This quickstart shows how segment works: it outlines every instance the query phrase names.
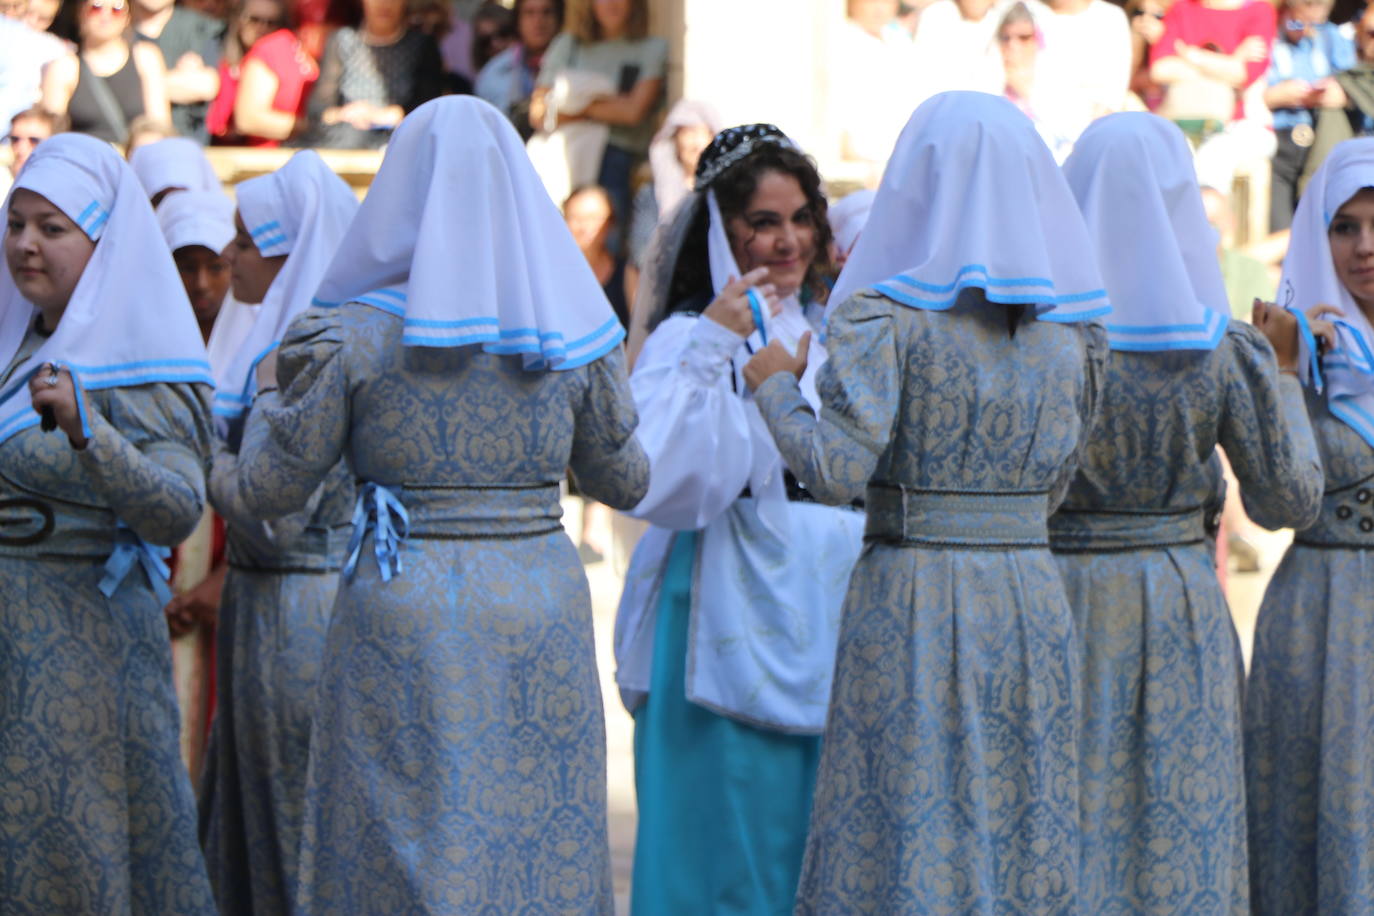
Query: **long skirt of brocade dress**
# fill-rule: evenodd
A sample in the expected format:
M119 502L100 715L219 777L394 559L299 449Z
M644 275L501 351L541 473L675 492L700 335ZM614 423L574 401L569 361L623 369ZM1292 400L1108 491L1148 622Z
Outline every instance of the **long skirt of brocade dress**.
M1248 914L1249 903L1241 725L1243 665L1237 636L1213 566L1210 542L1204 541L1201 513L1142 516L1144 526L1137 533L1140 543L1180 542L1178 546L1110 552L1057 552L1082 651L1082 714L1079 741L1084 853L1080 896L1081 912L1095 914ZM1054 517L1053 523L1067 522L1073 537L1055 537L1056 549L1093 540L1092 524L1120 522L1122 515L1069 513Z
M217 652L218 704L201 785L201 834L208 868L222 914L264 915L289 913L297 868L311 725L327 627L338 584L338 569L315 572L279 572L232 568L226 578L220 609Z
M1319 523L1298 535L1269 583L1259 615L1245 711L1246 766L1253 911L1260 916L1374 913L1374 508L1374 482L1363 480L1358 485L1327 491Z
M502 540L411 537L400 548L403 570L386 583L373 559L374 535L365 537L355 578L342 582L329 627L312 738L297 904L300 912L319 916L430 913L506 916L510 914L610 914L613 902L606 824L605 735L587 582L575 549L555 519L551 533Z
M685 693L693 573L700 536L693 532L677 533L660 584L651 684L648 697L635 713L636 788L639 810L631 904L634 916L690 916L701 913L743 916L772 916L792 913L803 852L820 747L820 737L767 731L733 720L687 701Z
M54 560L0 555L0 912L6 916L208 914L216 912L196 837L195 802L179 749L177 704L172 685L170 648L163 606L137 566L107 600L98 589L106 558Z
M1076 750L1078 688L1072 618L1057 568L1048 549L999 545L999 535L1019 532L988 530L984 549L869 544L855 567L841 621L836 671L798 900L797 913L1060 914L1076 912L1079 802ZM1044 495L1010 504L1008 516L1044 543ZM988 526L984 519L968 513L949 514L945 528ZM869 488L869 531L884 510L883 493ZM969 498L997 504L992 494Z

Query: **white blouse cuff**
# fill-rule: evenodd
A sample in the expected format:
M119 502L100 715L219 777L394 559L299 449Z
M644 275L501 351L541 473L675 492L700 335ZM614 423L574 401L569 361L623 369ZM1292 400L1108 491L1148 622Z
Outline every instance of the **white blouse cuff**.
M705 316L701 316L697 320L689 338L681 359L681 365L685 373L704 386L711 387L717 384L725 372L729 370L731 360L746 338Z

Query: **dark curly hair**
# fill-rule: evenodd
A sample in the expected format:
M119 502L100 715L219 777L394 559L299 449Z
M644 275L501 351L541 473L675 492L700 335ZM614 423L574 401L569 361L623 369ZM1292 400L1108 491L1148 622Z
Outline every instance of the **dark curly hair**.
M767 144L720 175L712 184L722 215L727 221L744 213L763 175L769 172L776 172L796 178L803 191L814 227L814 253L800 292L814 300L825 300L834 270L830 255L833 234L828 219L828 206L818 170L810 157L795 149L777 144ZM712 298L707 238L709 214L707 206L701 205L684 238L673 273L669 294L670 312L701 308L700 297Z

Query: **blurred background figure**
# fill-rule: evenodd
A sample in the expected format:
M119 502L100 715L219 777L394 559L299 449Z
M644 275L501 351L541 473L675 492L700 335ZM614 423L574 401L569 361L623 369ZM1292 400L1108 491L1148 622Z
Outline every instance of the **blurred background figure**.
M838 123L842 159L865 168L864 181L875 188L900 131L915 106L917 87L912 45L887 29L897 15L897 0L847 0L847 21L833 44L828 78L830 107Z
M1141 107L1154 112L1159 106L1163 97L1163 88L1150 77L1150 56L1152 48L1164 34L1163 19L1175 0L1128 0L1124 8L1130 24L1132 48L1130 90Z
M65 121L41 108L35 107L20 112L11 120L6 140L11 158L8 173L0 173L0 195L5 194L35 148L42 142L65 128Z
M210 130L218 142L267 147L278 146L307 129L306 109L310 93L319 77L319 68L296 34L287 25L285 0L240 0L226 37L220 65L220 90L209 113Z
M432 38L408 25L405 0L363 0L361 22L355 27L340 27L328 40L320 66L320 76L307 107L312 125L311 145L345 149L375 149L386 145L391 133L408 111L440 94L443 83L443 71L438 49Z
M647 0L589 0L572 9L564 31L551 42L542 64L530 106L531 125L550 133L559 126L583 121L607 126L607 137L594 180L609 193L615 212L630 213L632 174L645 157L655 130L655 117L663 105L668 49L666 41L649 35L649 13ZM588 104L561 106L549 103L558 81L575 82L582 73L601 85L609 85L609 92L593 97ZM611 251L621 252L621 232L616 228L607 241ZM570 165L570 177L581 170ZM573 187L586 182L572 178Z
M1335 73L1352 68L1356 62L1355 42L1328 20L1332 0L1286 0L1280 11L1280 28L1273 46L1263 99L1272 114L1276 146L1271 165L1270 214L1269 226L1271 233L1290 227L1304 174L1310 174L1306 164L1315 140L1315 108L1344 108L1345 96L1332 78Z
M724 128L724 122L716 108L709 103L681 98L672 108L651 141L648 154L649 176L640 185L634 196L629 229L629 252L632 263L638 266L658 223L668 218L676 206L693 188L695 172L700 156L715 135Z
M475 93L508 116L523 139L527 140L533 131L529 115L530 103L545 53L563 25L565 6L563 0L515 0L513 7L515 38L512 44L492 57L482 68L476 79Z
M161 51L166 73L167 96L171 104L171 124L179 135L190 138L204 146L210 141L206 121L209 105L219 90L218 65L225 25L222 20L212 18L186 6L174 5L174 0L125 0L132 3L133 23L137 38L151 42Z
M919 102L941 91L965 89L996 94L1001 91L1002 65L995 38L998 24L1008 5L1007 0L936 0L922 11L913 49Z
M833 249L832 260L837 274L841 270L867 222L877 192L868 188L850 193L828 208L828 217L833 233Z
M1126 103L1130 76L1132 45L1130 27L1120 6L1101 0L1029 0L1027 6L1034 16L1041 33L1043 50L1038 63L1037 82L1044 82L1040 90L1050 97L1068 122L1064 128L1070 141L1075 140L1093 119L1122 109Z
M69 118L71 130L121 145L129 139L130 125L141 114L170 125L171 117L162 55L155 44L136 40L131 28L130 0L84 0L75 5L77 50L55 60L43 69L42 88L43 108Z
M1075 117L1074 106L1065 106L1063 96L1045 88L1044 81L1038 79L1038 63L1043 41L1037 22L1026 4L1017 0L1005 13L997 27L996 36L1004 77L1003 94L1030 118L1058 163L1062 164L1072 149L1073 139L1084 125Z

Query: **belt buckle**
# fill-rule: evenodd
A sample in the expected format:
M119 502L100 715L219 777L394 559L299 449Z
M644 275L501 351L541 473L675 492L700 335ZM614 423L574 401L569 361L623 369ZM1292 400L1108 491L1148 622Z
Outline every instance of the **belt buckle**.
M1304 149L1312 146L1315 140L1315 132L1312 125L1302 123L1293 127L1291 133L1291 140L1297 146Z

